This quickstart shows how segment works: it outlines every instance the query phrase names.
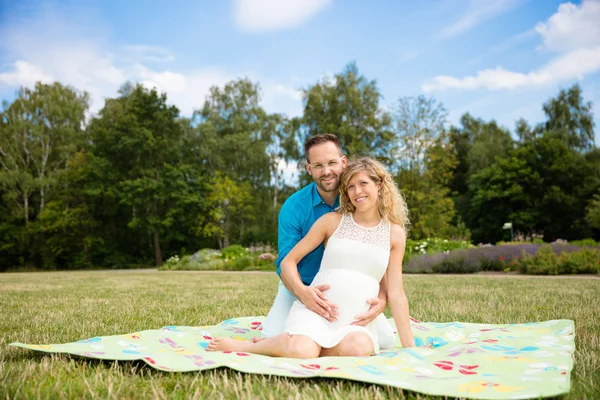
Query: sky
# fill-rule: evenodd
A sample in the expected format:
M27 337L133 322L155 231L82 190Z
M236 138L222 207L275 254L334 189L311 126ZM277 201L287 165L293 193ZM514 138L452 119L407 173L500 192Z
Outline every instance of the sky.
M210 87L241 77L260 82L263 106L267 111L296 116L302 113L301 89L342 71L347 63L354 61L368 80L376 80L382 94L381 105L390 109L400 97L424 95L433 97L448 110L448 124L457 124L461 115L468 111L475 117L496 121L513 132L516 120L523 117L533 125L544 120L542 103L577 82L582 87L584 99L594 103L596 144L600 139L600 0L569 2L550 0L226 0L213 1L91 0L86 1L0 0L0 99L12 101L20 86L32 87L36 81L57 81L91 93L91 111L96 112L103 107L105 98L116 97L118 88L126 81L139 82L167 93L168 101L178 106L185 117L201 107Z

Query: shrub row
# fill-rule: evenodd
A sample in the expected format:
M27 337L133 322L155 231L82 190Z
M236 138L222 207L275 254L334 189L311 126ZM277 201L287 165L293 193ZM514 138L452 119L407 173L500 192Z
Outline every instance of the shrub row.
M535 255L525 254L509 262L507 269L522 273L538 275L577 274L586 273L596 273L600 274L600 252L597 248L586 247L574 252L564 252L557 254L550 246L546 245L539 248Z
M598 249L589 247L581 247L569 244L561 244L557 243L544 245L529 243L494 246L490 245L444 253L414 256L404 263L403 271L407 273L471 273L483 271L507 271L512 270L524 273L534 274L583 273L595 273L600 271L600 262Z
M464 240L452 240L436 238L431 238L419 240L413 240L409 238L406 243L405 256L404 258L405 262L415 256L420 255L442 253L446 253L458 250L476 247Z
M250 254L243 246L237 245L233 245L225 248L220 252L216 250L208 249L204 249L190 256L184 256L181 258L174 256L168 259L159 270L218 270L233 271L256 270L275 270L275 257L269 253L261 254Z

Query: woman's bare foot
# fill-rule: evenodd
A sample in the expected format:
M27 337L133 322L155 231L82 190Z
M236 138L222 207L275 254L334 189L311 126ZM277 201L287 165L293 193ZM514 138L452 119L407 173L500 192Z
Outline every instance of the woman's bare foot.
M246 351L247 343L246 341L242 341L230 338L214 338L209 344L206 348L207 351Z
M257 343L266 339L266 337L254 337L251 339L252 343Z

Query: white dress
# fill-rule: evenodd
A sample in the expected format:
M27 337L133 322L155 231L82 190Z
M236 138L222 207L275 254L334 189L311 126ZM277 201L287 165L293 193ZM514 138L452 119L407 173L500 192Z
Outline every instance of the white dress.
M365 327L351 325L357 315L367 312L370 307L367 300L378 296L381 280L388 266L390 254L390 222L382 220L377 227L369 228L362 227L355 222L351 214L343 214L339 225L327 243L320 268L311 285L329 284L331 288L324 292L329 301L337 306L339 315L336 321L330 322L308 308L298 300L294 302L285 324L284 332L291 334L307 335L322 347L329 348L336 346L349 332L364 332L372 339L375 352L379 351L378 338L374 320Z

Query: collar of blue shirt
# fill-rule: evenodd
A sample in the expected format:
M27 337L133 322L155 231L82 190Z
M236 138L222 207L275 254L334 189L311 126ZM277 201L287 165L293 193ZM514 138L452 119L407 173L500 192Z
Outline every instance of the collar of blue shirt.
M316 183L313 182L312 185L313 186L312 191L312 206L315 207L321 204L325 205L333 209L335 209L340 206L339 205L339 193L338 196L337 196L333 206L331 206L325 202L323 200L318 192Z

